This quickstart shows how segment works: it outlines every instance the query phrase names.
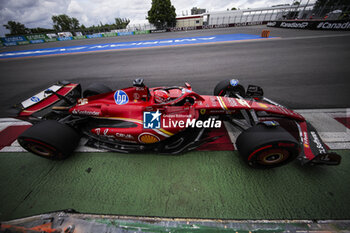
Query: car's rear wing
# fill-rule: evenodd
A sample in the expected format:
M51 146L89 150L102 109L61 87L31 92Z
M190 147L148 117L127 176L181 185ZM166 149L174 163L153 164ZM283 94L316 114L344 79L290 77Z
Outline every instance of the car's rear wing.
M21 103L14 106L18 111L17 113L17 117L22 119L31 116L40 117L44 115L51 110L49 107L55 105L64 105L66 106L71 104L69 103L75 103L77 98L80 98L81 94L81 89L80 84L70 83L72 82L62 81L64 82L59 82L40 92L21 102Z

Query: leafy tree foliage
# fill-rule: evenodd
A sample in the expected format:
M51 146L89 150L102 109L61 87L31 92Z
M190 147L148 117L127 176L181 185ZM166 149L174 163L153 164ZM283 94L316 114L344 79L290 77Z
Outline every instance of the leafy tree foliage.
M115 18L115 24L113 25L112 26L116 25L114 26L118 29L125 29L130 22L130 20L125 18Z
M237 8L236 7L232 7L231 10L237 10Z
M55 31L54 29L50 29L37 27L38 28L31 28L29 29L31 34L37 34L54 33Z
M3 25L6 29L10 30L10 34L8 35L23 35L29 33L29 29L24 26L25 25L18 22L12 21L8 21L7 24Z
M199 8L195 7L194 6L191 10L191 15L193 15L202 14L206 12L206 9Z
M316 15L323 16L332 11L336 10L340 10L344 11L350 7L350 1L348 0L340 0L336 1L332 0L317 0L314 6L313 11Z
M96 25L98 26L93 25L89 27L84 26L86 25L80 25L82 26L78 29L86 33L94 33L103 32L107 32L111 30L121 29L125 29L130 22L130 20L126 18L115 18L115 23L111 24L103 24L101 21L99 25Z
M53 26L56 31L71 31L75 30L79 28L79 23L78 19L74 18L75 17L70 17L64 14L56 16L52 16L52 20L54 24Z
M148 12L148 18L147 16L148 21L152 24L158 29L163 29L169 27L175 26L176 22L176 18L175 7L172 5L170 0L152 0L152 4L151 8Z

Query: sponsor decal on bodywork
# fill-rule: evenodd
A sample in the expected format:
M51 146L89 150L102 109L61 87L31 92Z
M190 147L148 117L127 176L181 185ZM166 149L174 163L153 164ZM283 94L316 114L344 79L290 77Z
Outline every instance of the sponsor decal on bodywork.
M328 152L326 150L323 146L320 140L320 139L315 131L311 131L310 133L313 138L313 142L314 142L320 154L324 154Z
M74 109L72 112L72 114L79 115L86 115L95 116L99 116L100 114L100 112L96 111L82 110Z
M78 99L78 104L79 106L82 105L88 104L88 99L86 98L80 98L82 99Z
M259 106L263 108L268 109L268 106L267 105L262 103L258 103Z
M141 134L140 134L138 138L139 142L147 144L159 142L160 140L156 135L149 133L143 133Z
M303 132L303 139L302 137L303 141L304 147L309 148L310 147L309 144L308 133L307 132Z
M46 94L45 92L46 90L50 90L55 92L59 90L59 89L63 87L58 85L54 85L43 91L41 92L24 101L21 103L24 108L27 108L35 104L48 97L53 94Z
M123 91L121 90L119 90L115 92L114 97L115 103L118 105L123 105L128 103L129 102L129 98L127 94Z

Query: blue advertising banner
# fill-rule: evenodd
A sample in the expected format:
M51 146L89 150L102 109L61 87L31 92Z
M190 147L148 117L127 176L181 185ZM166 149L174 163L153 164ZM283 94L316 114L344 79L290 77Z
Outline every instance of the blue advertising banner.
M38 39L36 40L31 40L30 43L33 44L44 43L45 42L44 39Z
M118 32L117 35L119 36L123 36L132 35L135 33L133 32Z
M90 38L88 39L93 38L98 38L103 37L102 34L94 34L92 35L86 35L86 38Z
M4 42L3 45L6 46L13 46L17 45L17 42Z
M64 41L73 40L73 37L58 37L57 40L60 41Z
M13 37L9 37L1 38L2 41L5 42L9 43L14 42L22 41L26 41L26 38L23 36L11 36Z

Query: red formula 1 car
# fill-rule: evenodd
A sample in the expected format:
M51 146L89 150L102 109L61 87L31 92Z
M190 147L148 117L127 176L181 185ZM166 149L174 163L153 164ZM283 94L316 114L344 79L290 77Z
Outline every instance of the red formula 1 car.
M222 81L215 87L213 96L201 95L193 91L190 85L180 86L148 88L144 83L143 79L135 79L132 87L114 91L101 84L94 84L82 91L80 85L68 82L61 82L21 103L18 107L19 111L16 118L28 121L34 124L17 139L20 145L27 150L40 156L52 159L63 159L73 152L82 137L88 140L87 145L91 147L126 153L137 152L152 152L172 154L177 154L192 150L207 142L216 140L218 137L209 137L207 132L214 128L219 128L225 120L233 127L241 132L236 141L236 147L243 158L251 167L265 167L270 168L285 164L297 158L303 164L323 164L336 165L340 163L341 158L337 153L328 152L327 148L314 128L299 114L264 97L262 88L252 85L247 86L247 90L234 79Z

